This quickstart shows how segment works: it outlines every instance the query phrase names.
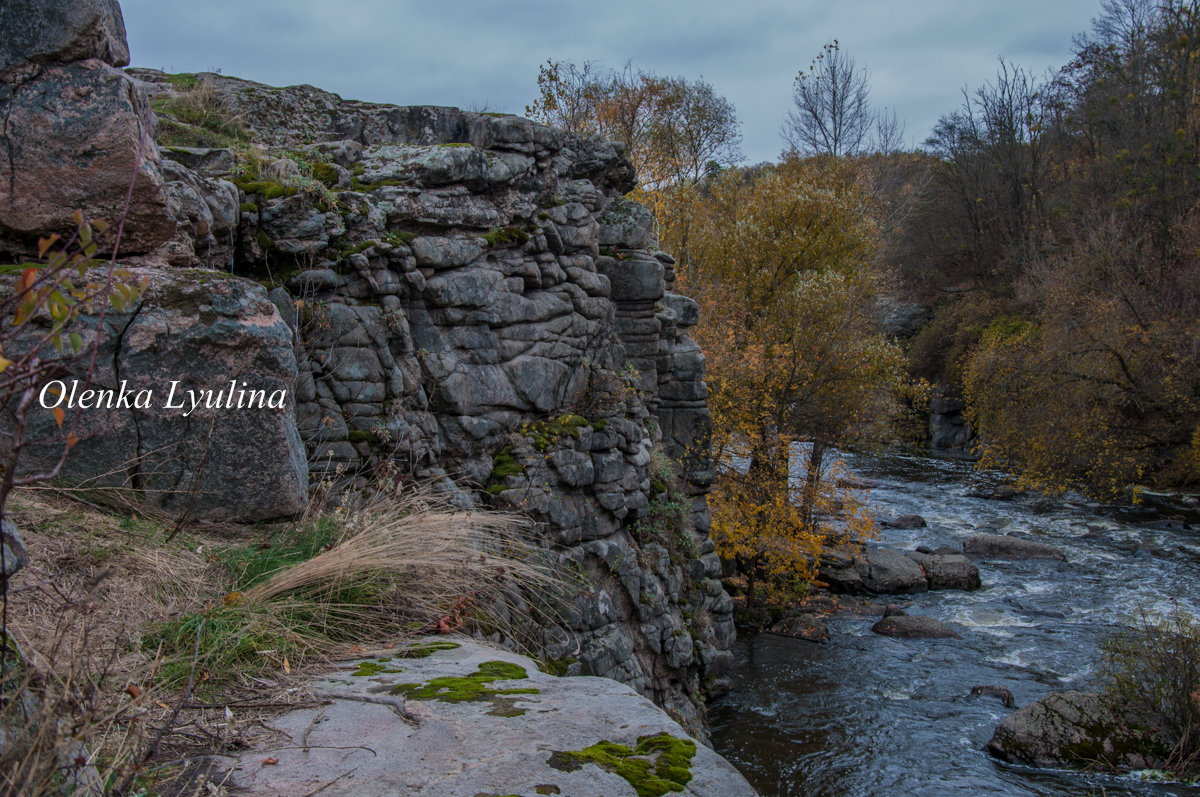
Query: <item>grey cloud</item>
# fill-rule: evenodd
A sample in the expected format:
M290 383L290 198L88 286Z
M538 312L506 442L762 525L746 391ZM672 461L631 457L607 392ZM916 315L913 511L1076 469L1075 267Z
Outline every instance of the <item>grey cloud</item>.
M134 65L194 72L219 68L225 73L273 84L310 83L350 97L386 102L474 105L519 113L534 97L538 66L550 58L620 67L627 60L657 74L703 77L735 104L743 124L745 156L752 162L776 158L780 149L778 127L789 107L793 77L832 37L871 70L874 103L897 109L913 142L924 140L939 116L959 106L962 86L975 87L994 75L1000 54L1038 73L1069 58L1072 34L1086 30L1100 0L1013 0L1003 3L936 0L900 4L890 0L859 0L853 3L698 0L687 4L657 0L614 0L601 4L553 0L459 0L453 3L382 0L346 0L339 4L309 0L208 0L204 3L125 0L123 6Z

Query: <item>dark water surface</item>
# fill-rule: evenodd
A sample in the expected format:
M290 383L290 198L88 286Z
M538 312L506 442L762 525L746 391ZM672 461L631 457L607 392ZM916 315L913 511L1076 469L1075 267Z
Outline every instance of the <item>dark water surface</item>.
M1099 639L1116 625L1133 625L1140 612L1165 614L1176 599L1180 607L1200 616L1200 532L1154 529L1147 524L1166 515L1183 515L1196 527L1200 517L1195 508L1179 503L1118 510L1068 496L1056 502L985 500L965 494L997 482L967 464L898 455L847 458L852 471L880 482L867 496L879 517L916 512L927 519L928 529L884 530L881 542L907 551L919 544L960 547L964 537L986 527L1019 532L1063 549L1069 561L978 562L984 587L976 592L944 591L897 597L914 603L908 612L941 618L962 635L962 640L896 640L871 633L874 617L831 620L829 643L817 644L771 634L743 635L735 645L742 666L734 675L734 692L709 706L714 745L765 795L1198 795L1200 788L1143 782L1134 778L1037 770L998 762L981 750L999 721L1012 712L992 697L967 697L974 684L996 684L1008 687L1021 707L1053 691L1089 687ZM1167 549L1168 557L1137 558L1121 545L1135 540ZM1104 533L1108 539L1081 539L1089 531Z

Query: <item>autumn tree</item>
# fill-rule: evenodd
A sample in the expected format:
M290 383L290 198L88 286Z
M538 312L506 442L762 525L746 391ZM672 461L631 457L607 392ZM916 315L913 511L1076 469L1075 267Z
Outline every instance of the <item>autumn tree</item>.
M538 98L526 108L527 117L546 124L623 143L641 183L633 196L652 208L660 225L665 225L672 214L673 192L685 184L693 183L713 169L733 166L743 159L740 151L741 133L734 106L702 79L690 80L680 77L661 77L627 65L621 70L601 70L589 62L580 67L568 62L547 61L538 71Z
M714 537L721 552L746 580L750 603L766 588L788 580L809 583L825 536L861 537L871 522L851 504L843 526L820 525L837 503L827 452L831 447L875 432L892 407L891 389L903 383L903 359L899 350L876 331L869 311L873 288L869 272L873 239L863 197L850 169L837 161L789 159L776 166L724 172L698 193L690 207L688 259L680 264L680 283L701 305L701 325L695 333L707 356L714 454L724 466L711 498Z
M1109 0L1073 59L1050 84L1033 85L1012 69L991 90L1008 113L997 115L983 102L974 108L983 135L974 135L970 117L962 114L941 132L966 133L965 143L941 134L943 174L962 174L958 216L946 214L948 236L975 293L989 293L988 302L964 297L945 309L972 323L975 341L957 349L969 415L983 442L984 463L1007 468L1028 485L1055 491L1074 486L1107 498L1121 496L1134 484L1185 485L1200 481L1197 430L1200 426L1200 184L1200 16L1196 2ZM939 330L942 339L964 337L953 330Z

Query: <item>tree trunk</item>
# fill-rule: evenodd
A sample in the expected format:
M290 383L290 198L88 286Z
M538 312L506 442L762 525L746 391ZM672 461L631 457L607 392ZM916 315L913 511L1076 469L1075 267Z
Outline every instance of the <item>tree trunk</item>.
M811 528L817 498L820 485L823 458L826 451L826 443L822 440L816 438L813 442L805 479L805 483L801 499L800 511L802 522L806 529Z

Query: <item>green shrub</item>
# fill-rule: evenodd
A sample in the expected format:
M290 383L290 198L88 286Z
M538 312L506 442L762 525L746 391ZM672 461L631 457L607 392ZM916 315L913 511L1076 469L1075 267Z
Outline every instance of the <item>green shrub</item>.
M1200 622L1176 606L1166 618L1151 618L1143 614L1134 628L1115 633L1103 641L1098 676L1103 695L1114 704L1152 713L1160 718L1164 729L1168 731L1175 746L1167 762L1167 767L1178 774L1200 772Z

